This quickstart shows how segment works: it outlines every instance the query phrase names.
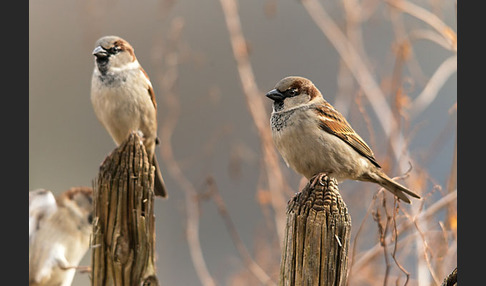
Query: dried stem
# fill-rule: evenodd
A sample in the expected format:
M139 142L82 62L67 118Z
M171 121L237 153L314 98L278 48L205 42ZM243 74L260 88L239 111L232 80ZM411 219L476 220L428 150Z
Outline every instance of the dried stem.
M383 249L383 254L385 262L385 272L383 285L386 286L388 279L391 267L389 260L388 250L386 238L388 231L389 223L391 219L390 215L389 215L387 210L385 193L382 191L383 196L382 201L382 206L386 214L386 218L384 226L381 221L381 215L379 206L373 214L373 218L377 224L378 227L379 239L380 244Z
M214 200L217 206L219 212L224 221L227 228L232 238L232 240L245 265L252 274L264 285L273 286L277 285L266 273L252 258L249 252L242 241L232 220L228 211L225 203L218 190L216 183L212 177L207 177L207 183L210 188L210 195Z
M176 19L172 22L171 37L169 43L175 46L165 55L167 65L164 71L160 77L160 81L164 96L167 112L161 127L160 146L161 154L167 167L168 171L184 192L187 213L186 222L187 229L186 234L190 251L191 258L197 274L203 286L215 286L216 283L210 274L203 256L199 238L199 207L197 199L197 192L194 186L184 175L178 162L174 157L171 139L175 128L179 119L180 111L180 104L175 92L175 88L178 76L179 55L176 48L176 44L180 41L179 37L184 24L181 19Z
M361 91L359 91L356 97L355 101L359 111L366 126L369 134L369 138L370 146L374 146L375 144L375 136L374 131L372 127L372 123L370 118L368 114L366 112L363 101L362 102L363 96Z
M438 17L434 14L419 6L415 4L408 1L402 0L387 0L386 2L392 6L421 20L428 24L436 30L439 34L443 36L445 40L449 42L450 46L450 50L457 51L457 36L455 32Z
M398 202L395 198L394 204L393 223L394 236L393 240L395 241L394 246L393 252L392 253L392 257L394 261L397 266L406 276L406 280L404 284L404 286L408 284L410 278L410 274L398 261L396 257L397 250L398 246L398 230L396 222L396 216L398 213L399 207Z
M414 225L414 221L419 220L425 220L427 219L446 206L457 199L457 190L456 190L446 195L439 200L435 202L431 205L425 210L419 214L414 218L403 222L398 225L397 230L400 233L405 231ZM354 271L359 271L371 261L380 251L381 245L378 243L372 247L355 263L354 267ZM391 241L392 237L391 236L387 236L386 239Z
M408 152L404 152L402 145L404 144L403 136L397 127L398 125L384 94L377 83L363 60L363 58L353 46L335 23L327 13L322 5L316 0L306 0L301 2L313 20L336 49L342 59L346 64L367 97L387 137L390 141L395 157L399 165L399 171L402 172L406 166L400 163L408 160L397 160L403 156L408 159Z
M444 48L447 49L450 47L449 45L444 39L441 35L433 30L423 29L415 29L417 30L412 30L408 35L409 38L412 43L416 40L422 39L431 41Z
M375 203L377 196L373 196L373 198L367 210L365 215L362 220L353 240L353 244L352 251L351 259L349 267L349 273L352 273L355 260L357 243L358 239L359 238L365 222L369 214L371 213L372 207ZM347 282L346 280L346 285L349 285L351 280L353 277L353 275L349 275Z
M410 109L410 116L414 117L423 112L434 100L437 96L440 89L444 85L447 80L457 69L457 55L454 55L444 61L437 69L421 93L412 103Z
M265 109L262 94L258 88L255 79L252 67L249 59L246 41L243 34L240 20L235 0L220 0L229 34L234 57L236 61L241 84L249 109L251 115L258 131L259 136L261 140L262 156L263 163L267 177L267 181L271 195L271 203L275 213L275 221L279 239L282 244L283 240L283 234L285 226L285 208L286 204L283 193L286 186L284 178L280 169L277 153L274 147L268 123L269 117Z
M424 249L423 253L427 267L431 275L434 280L436 285L440 285L440 281L438 277L431 264L430 257L428 253L430 249L429 245L422 230L421 230L417 220L414 220L414 225L422 240L423 244L423 249Z

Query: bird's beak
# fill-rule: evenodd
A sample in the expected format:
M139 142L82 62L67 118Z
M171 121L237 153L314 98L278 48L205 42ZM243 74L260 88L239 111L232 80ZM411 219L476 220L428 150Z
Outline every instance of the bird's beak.
M108 54L106 50L101 46L97 46L93 51L92 54L98 58L103 58L108 56Z
M280 101L284 99L284 95L276 89L274 89L270 91L265 95L269 98L275 101Z

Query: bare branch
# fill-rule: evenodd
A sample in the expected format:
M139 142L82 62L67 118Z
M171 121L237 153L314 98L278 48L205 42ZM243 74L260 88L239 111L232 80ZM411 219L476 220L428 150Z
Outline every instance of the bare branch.
M398 125L393 115L390 105L386 102L386 97L373 77L371 73L362 59L362 57L349 41L336 24L327 13L322 5L316 0L307 0L301 2L307 11L316 24L337 50L341 58L346 64L364 92L368 99L384 131L390 142L396 159L402 158L402 156L409 157L407 152L403 152L403 136L397 128ZM399 164L400 171L403 171L405 167L400 160L396 160Z
M175 92L175 88L178 76L179 55L175 46L165 55L167 65L159 78L163 92L165 101L167 108L167 114L164 119L161 127L160 146L161 154L170 174L179 185L184 192L185 196L186 210L187 214L186 223L187 228L186 232L191 258L197 274L203 286L215 286L216 284L209 272L206 265L199 240L199 215L198 211L199 207L197 199L197 191L191 182L186 178L181 169L178 162L174 157L172 146L172 135L179 119L180 111L180 104ZM172 22L172 26L170 44L176 45L179 39L184 23L182 19L178 18Z
M436 30L439 34L443 36L446 41L450 43L450 50L457 51L457 36L455 32L438 17L434 14L419 6L415 4L408 1L402 0L387 0L386 2L392 6L421 20L428 24Z
M427 219L446 206L457 199L457 190L456 190L446 195L431 205L425 210L419 214L413 220L408 220L399 224L397 228L399 233L407 230L413 225L415 220L425 220ZM372 247L362 256L356 262L354 266L354 271L359 271L372 259L379 253L381 246L379 243ZM391 236L387 236L386 240L391 240L392 238Z
M398 267L406 276L406 282L405 280L404 286L408 284L410 278L410 274L398 261L396 257L397 250L398 246L398 230L396 222L396 216L398 212L399 208L398 202L396 198L395 197L394 206L394 210L395 210L393 214L393 226L394 236L393 240L395 241L394 246L393 252L392 253L392 257L395 263Z
M220 0L229 34L234 56L237 63L237 68L250 113L257 128L261 141L261 145L263 156L263 163L267 176L267 181L271 195L271 204L275 211L275 217L276 227L280 243L283 243L283 234L285 226L285 212L286 204L283 193L286 186L284 178L281 172L277 154L275 150L268 125L269 116L264 108L265 105L262 98L261 93L257 86L251 64L249 60L246 42L243 34L240 20L235 0Z
M224 221L227 228L232 238L232 240L245 265L254 276L264 285L273 286L277 285L266 273L253 259L242 241L230 216L225 203L218 190L216 183L212 177L207 177L207 183L210 188L210 195L214 200L217 206L219 212Z
M430 248L425 236L424 232L421 230L416 220L415 219L414 224L414 225L422 240L424 249L423 253L426 263L428 269L436 285L440 285L440 281L431 264L430 256L428 253L430 250Z
M424 39L433 42L446 49L450 49L449 43L438 33L433 30L423 29L415 29L417 30L412 30L408 35L408 36L411 42L412 41L420 39Z
M373 196L373 198L362 220L353 240L353 243L351 259L349 266L349 273L352 273L355 260L357 244L358 238L359 238L365 222L368 216L372 211L372 207L374 204L377 198L377 196ZM346 280L346 285L350 285L350 281L352 280L353 276L354 275L349 275L347 282Z
M410 116L414 117L421 113L434 101L437 96L439 91L445 83L450 76L457 70L457 55L454 55L444 61L437 69L421 93L412 103L410 109Z

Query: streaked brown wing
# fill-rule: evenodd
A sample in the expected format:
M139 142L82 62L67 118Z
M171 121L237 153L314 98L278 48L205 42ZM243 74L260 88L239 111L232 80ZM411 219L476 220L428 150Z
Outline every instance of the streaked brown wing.
M343 116L331 106L327 102L322 105L314 106L313 108L318 115L320 119L319 124L320 128L329 133L334 135L338 137L348 144L359 153L370 160L375 166L380 167L380 166L376 160L372 151L368 145L364 141L352 128Z
M157 109L157 105L153 88L152 87L149 83L147 87L147 88L153 104L155 109ZM148 75L142 67L140 67L141 70L145 76L148 82L150 83L150 79L149 79Z

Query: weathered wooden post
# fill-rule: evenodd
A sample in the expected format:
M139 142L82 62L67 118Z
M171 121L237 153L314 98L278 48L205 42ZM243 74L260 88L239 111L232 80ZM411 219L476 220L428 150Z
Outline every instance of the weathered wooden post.
M346 206L339 193L337 182L325 174L319 174L310 181L303 190L290 200L287 209L286 235L282 252L279 285L291 286L296 285L331 286L345 286L347 277L348 253L351 231L351 219Z
M154 198L153 188L154 180L154 167L149 163L147 154L140 138L136 133L132 133L129 138L109 155L102 164L94 184L93 202L94 212L92 244L92 274L91 281L94 286L121 285L131 286L136 285L158 285L155 267L155 219L153 206Z

